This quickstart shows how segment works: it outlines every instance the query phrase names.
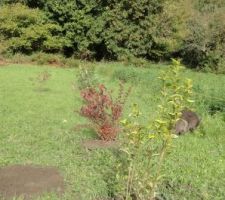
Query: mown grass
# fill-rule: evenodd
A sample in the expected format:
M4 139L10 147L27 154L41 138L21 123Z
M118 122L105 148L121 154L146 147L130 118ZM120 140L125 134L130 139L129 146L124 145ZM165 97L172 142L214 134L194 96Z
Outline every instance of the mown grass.
M86 121L73 111L78 110L81 104L79 91L74 84L78 74L78 69L63 69L44 66L18 65L12 65L0 68L0 166L16 164L30 164L54 166L58 167L66 181L66 191L62 200L90 200L110 196L109 174L113 174L111 168L114 157L112 152L105 150L87 151L81 147L80 143L83 139L96 137L92 130L73 131L73 127ZM163 199L216 199L224 199L225 195L225 106L225 75L204 74L187 70L182 76L192 78L194 82L195 102L195 108L202 118L202 124L196 132L174 140L174 146L169 154L163 170L164 180L160 187L159 192ZM143 123L147 118L154 119L160 96L160 84L157 78L160 72L166 66L152 65L147 69L127 67L117 63L99 63L95 64L98 79L116 92L119 79L126 81L127 85L132 85L133 89L125 109L125 117L129 112L131 103L138 103L143 114ZM49 90L43 91L38 91L29 79L45 70L50 73L51 77L45 86ZM38 199L43 200L58 199L54 196L48 194Z

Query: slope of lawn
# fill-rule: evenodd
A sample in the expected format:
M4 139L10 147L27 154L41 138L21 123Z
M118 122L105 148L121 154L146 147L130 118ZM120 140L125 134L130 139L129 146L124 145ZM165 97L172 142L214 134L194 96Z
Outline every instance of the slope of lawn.
M66 69L43 66L13 65L0 68L0 166L19 164L29 164L53 166L57 166L65 178L66 184L66 192L62 199L73 200L95 200L101 197L109 196L109 186L107 174L112 173L110 167L113 160L113 154L107 150L88 151L82 148L80 143L83 139L96 137L93 131L89 130L74 131L74 127L85 122L75 111L79 109L81 102L78 89L74 86L78 73L78 69ZM162 198L167 200L171 199L208 199L221 200L225 198L225 75L205 74L186 70L183 76L194 79L195 109L200 115L203 123L195 133L185 135L174 140L174 146L168 156L163 171L164 178L159 191ZM154 119L160 95L160 84L157 78L161 69L166 66L150 65L148 69L134 68L115 63L101 63L96 64L97 78L109 88L117 92L119 79L125 80L128 85L133 85L133 89L126 106L124 116L128 115L131 103L138 103L143 115L143 121L149 118ZM52 75L45 86L46 90L39 91L30 79L46 69ZM47 194L39 200L57 199L54 195Z

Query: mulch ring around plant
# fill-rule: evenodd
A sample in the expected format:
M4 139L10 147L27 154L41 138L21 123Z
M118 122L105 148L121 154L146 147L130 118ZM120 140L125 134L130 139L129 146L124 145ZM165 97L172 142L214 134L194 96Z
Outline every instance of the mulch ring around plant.
M25 200L29 200L39 196L44 193L55 192L59 196L63 194L64 190L64 183L63 178L55 167L43 167L28 165L23 166L19 165L15 165L11 166L0 168L0 199L4 199L9 200L14 197L18 197L22 196Z
M82 141L81 145L85 148L90 150L97 149L101 149L114 148L118 148L119 146L118 142L116 141L112 141L96 140L86 140Z

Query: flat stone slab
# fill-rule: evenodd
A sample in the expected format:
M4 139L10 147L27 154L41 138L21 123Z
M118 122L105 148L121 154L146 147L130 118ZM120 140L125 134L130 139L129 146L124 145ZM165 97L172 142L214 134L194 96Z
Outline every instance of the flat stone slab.
M0 168L0 196L4 199L11 199L14 197L18 197L22 196L25 200L29 200L39 196L44 193L49 192L54 192L58 195L62 194L64 190L64 182L63 178L55 167L44 167L28 165L23 166L19 165L11 166Z

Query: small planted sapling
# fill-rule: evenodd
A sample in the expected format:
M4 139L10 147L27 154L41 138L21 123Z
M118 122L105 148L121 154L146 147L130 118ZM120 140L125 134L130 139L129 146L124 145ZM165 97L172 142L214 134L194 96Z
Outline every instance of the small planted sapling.
M81 96L83 99L84 104L80 110L80 115L87 118L91 122L91 126L96 132L101 139L106 141L115 140L120 130L119 124L122 114L125 102L130 92L130 88L125 92L123 84L120 84L120 91L118 97L115 99L112 98L112 92L107 90L107 88L102 84L95 88L87 88L81 91Z
M95 68L92 66L84 66L80 65L79 68L79 74L77 82L78 88L81 91L88 88L96 88L96 87L99 83L96 76L95 72Z
M97 134L101 140L107 141L111 141L115 140L117 136L120 131L120 121L123 111L126 100L132 89L130 88L126 90L123 83L119 83L119 92L117 98L113 98L113 92L107 89L105 85L97 83L96 77L93 68L86 68L82 67L84 68L80 68L80 75L78 81L80 92L83 102L83 104L79 112L80 115L88 119L90 123L86 125L79 127L88 127L94 129Z
M140 117L141 113L137 105L135 104L131 113L127 119L122 120L123 128L123 132L120 136L120 158L118 158L116 181L114 191L116 197L123 200L155 200L157 197L158 184L159 184L163 175L161 171L163 165L168 151L172 147L173 131L173 127L176 122L180 118L182 109L192 102L190 98L192 91L192 84L190 79L184 79L181 75L182 66L179 61L173 60L173 62L169 69L163 72L159 78L162 82L161 97L161 102L158 106L157 117L156 119L147 123L140 123Z
M45 87L47 86L46 85L51 76L51 74L46 70L44 71L43 71L37 74L38 75L34 78L29 79L33 82L33 86L34 84L35 86L38 92L39 91L46 91L49 89Z

